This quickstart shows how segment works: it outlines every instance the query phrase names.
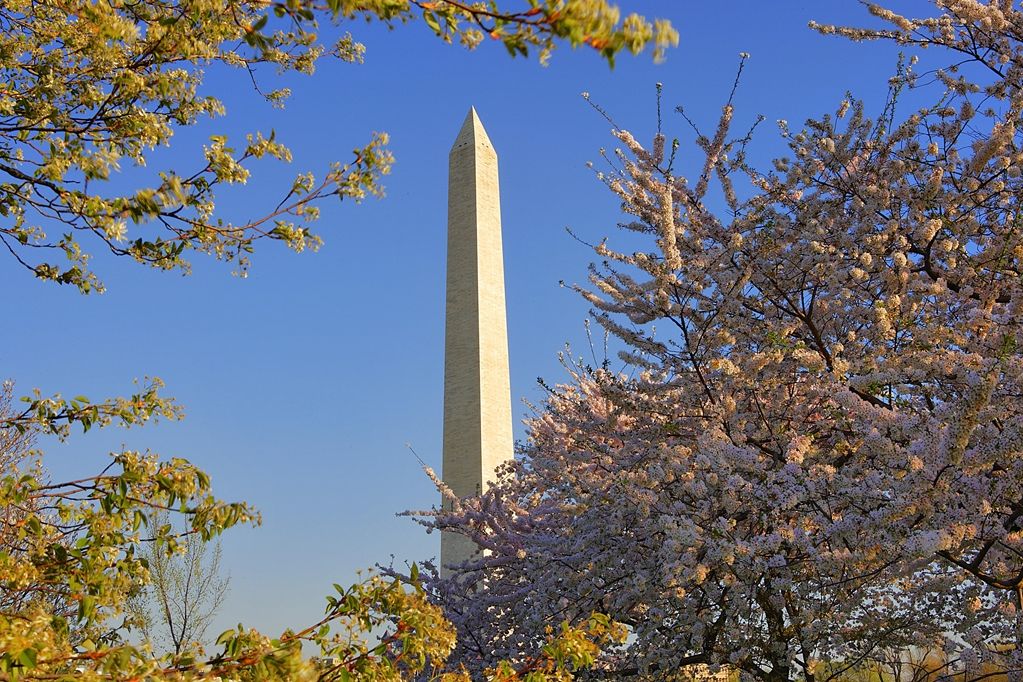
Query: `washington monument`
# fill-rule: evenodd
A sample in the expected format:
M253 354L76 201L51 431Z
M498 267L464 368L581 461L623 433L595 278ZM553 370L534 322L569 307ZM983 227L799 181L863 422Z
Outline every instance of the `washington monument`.
M479 495L494 479L496 468L513 457L513 446L497 155L473 107L469 112L449 154L447 272L445 347L443 452L442 478L458 497ZM478 552L474 541L446 531L441 538L441 574L449 574L444 567L461 563Z

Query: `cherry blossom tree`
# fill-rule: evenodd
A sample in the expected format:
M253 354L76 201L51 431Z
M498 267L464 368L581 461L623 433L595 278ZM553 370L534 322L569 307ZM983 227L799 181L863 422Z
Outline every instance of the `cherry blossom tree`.
M622 202L625 229L647 243L634 253L600 241L587 285L578 286L603 328L622 343L630 375L570 362L570 381L553 389L530 425L522 456L485 495L423 514L423 524L471 536L485 552L430 585L461 632L457 658L472 667L533 652L546 624L602 612L632 628L629 639L603 661L608 676L671 670L689 664L729 665L759 680L828 680L909 648L943 650L950 671L1023 669L1023 478L1021 220L1023 141L1017 130L1023 106L1023 15L1007 1L935 0L938 17L912 20L871 4L868 9L892 28L879 30L813 25L822 33L945 49L956 62L918 75L911 61L899 69L883 113L869 117L864 104L851 99L797 131L778 122L790 153L763 172L747 159L748 134L733 135L730 98L712 135L696 134L702 160L686 178L678 168L685 154L660 131L648 146L615 125L619 145L598 176ZM896 103L909 90L932 103L908 112Z

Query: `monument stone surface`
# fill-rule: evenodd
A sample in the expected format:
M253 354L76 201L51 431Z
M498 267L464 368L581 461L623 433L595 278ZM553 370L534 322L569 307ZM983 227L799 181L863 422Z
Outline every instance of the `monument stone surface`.
M445 346L443 451L442 478L458 497L479 495L494 480L496 468L513 457L511 407L497 155L474 107L469 112L449 154L447 272ZM443 531L441 541L442 575L449 572L443 568L471 558L479 549L469 538Z

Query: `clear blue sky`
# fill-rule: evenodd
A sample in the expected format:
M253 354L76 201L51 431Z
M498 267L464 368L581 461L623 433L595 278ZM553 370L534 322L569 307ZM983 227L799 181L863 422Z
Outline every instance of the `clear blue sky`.
M774 120L793 122L833 109L848 88L879 109L896 58L893 47L821 37L806 28L806 21L871 22L857 2L698 2L619 0L624 10L670 18L681 34L681 44L658 66L648 56L622 57L613 72L590 51L559 49L546 69L531 60L510 60L499 46L485 43L475 54L436 41L421 24L387 29L360 23L347 27L368 49L362 66L323 61L314 77L289 79L294 95L284 112L272 109L255 96L244 72L212 72L206 87L227 102L228 117L178 134L177 146L154 157L149 168L193 168L208 134L225 133L240 141L246 131L273 129L295 152L292 165L260 164L250 185L222 200L223 215L237 219L256 214L298 170L321 170L381 129L390 133L397 164L387 182L388 198L358 206L326 202L318 228L326 243L319 253L296 255L269 243L256 251L249 279L232 278L229 267L197 256L193 275L186 278L100 258L97 264L109 292L89 297L35 281L9 261L0 271L6 304L0 375L15 378L18 389L99 397L129 393L133 378L158 375L187 410L187 420L127 431L113 429L47 447L47 464L56 477L98 471L110 450L122 445L188 458L211 473L219 497L251 501L265 516L262 528L232 530L224 538L224 560L232 579L230 596L212 632L240 621L271 633L318 619L332 582L351 583L357 570L384 561L435 557L440 539L395 512L432 506L438 496L405 445L409 441L430 465L440 463L447 152L470 105L475 105L500 157L512 381L516 417L528 414L521 400L540 400L536 377L555 383L563 378L556 356L567 341L582 353L587 306L559 281L582 282L592 253L565 233L566 225L591 242L616 233L617 203L584 165L613 144L608 124L579 97L584 90L645 141L655 126L655 82L664 82L666 131L683 139L682 154L692 156L691 132L671 109L681 103L693 119L710 129L731 87L740 51L752 53L737 99L737 127L766 115L753 149L764 160L780 150Z

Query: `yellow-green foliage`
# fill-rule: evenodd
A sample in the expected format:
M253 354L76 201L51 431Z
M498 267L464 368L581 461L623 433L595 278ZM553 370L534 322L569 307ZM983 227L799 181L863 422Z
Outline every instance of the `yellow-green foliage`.
M207 658L198 648L156 657L147 644L129 644L130 621L125 621L125 605L131 594L149 580L148 563L139 543L154 542L164 551L173 552L181 538L168 523L156 522L168 512L183 516L189 532L207 540L237 523L258 522L258 515L244 503L225 503L211 496L209 477L187 462L128 450L113 454L109 466L99 475L62 483L50 482L27 449L3 453L0 475L0 680L144 680L406 680L425 673L433 680L466 680L464 673L445 669L445 661L455 645L455 630L420 587L415 569L407 582L373 577L346 589L336 584L323 618L313 625L272 638L240 626L219 636L216 655ZM94 403L85 398L32 397L16 410L7 402L0 403L0 428L4 433L69 435L72 426L137 425L159 417L175 419L181 414L175 403L159 395L160 381L154 380L131 397ZM573 671L593 664L602 644L622 639L622 627L597 614L581 629L562 627L537 659L503 665L493 675L500 680L567 680ZM303 654L303 646L319 650L318 663ZM26 439L2 439L9 449Z
M326 49L317 35L319 20L406 22L419 19L440 38L473 47L486 38L501 41L513 55L538 51L543 61L558 41L594 47L610 62L621 49L636 52L651 43L657 58L678 36L668 23L630 15L622 20L618 8L604 0L528 0L515 9L501 8L496 0L473 3L436 0L8 0L0 6L0 238L17 263L43 279L71 285L86 293L103 287L90 265L90 256L100 249L156 268L188 271L187 251L198 251L232 263L244 275L256 239L277 240L298 251L321 245L309 224L319 216L317 201L333 196L356 201L382 193L381 179L393 162L382 133L354 149L350 158L317 175L301 171L263 211L238 223L217 216L216 189L248 181L251 161L265 156L289 162L291 151L272 136L253 131L243 142L215 134L196 156L195 167L162 170L146 176L142 170L155 147L170 145L175 129L226 113L220 99L202 92L204 68L217 63L239 69L241 78L274 78L264 71L311 73ZM134 190L103 191L104 183L128 166L136 166L140 185ZM363 46L346 33L329 52L345 61L361 62ZM261 92L274 106L281 106L290 93L286 88Z

